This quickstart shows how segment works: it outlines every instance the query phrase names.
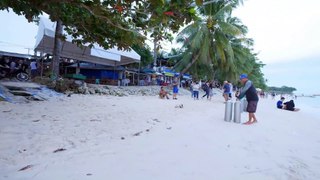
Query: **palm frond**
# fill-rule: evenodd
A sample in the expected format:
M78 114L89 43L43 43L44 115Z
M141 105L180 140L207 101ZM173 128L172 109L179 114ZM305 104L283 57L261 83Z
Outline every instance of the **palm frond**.
M225 35L226 34L234 36L237 36L242 34L242 31L237 27L229 23L225 22L220 22L218 23L220 28L221 28Z

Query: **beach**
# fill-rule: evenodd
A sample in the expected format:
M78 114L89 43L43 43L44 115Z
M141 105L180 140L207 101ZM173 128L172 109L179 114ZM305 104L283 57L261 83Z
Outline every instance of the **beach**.
M194 100L188 95L179 95L177 100L168 100L160 99L156 96L141 96L131 95L122 97L102 95L80 95L74 94L69 97L64 95L44 101L32 101L28 103L16 104L0 101L0 179L21 180L73 180L90 179L101 180L110 179L125 180L129 179L190 180L198 179L205 180L219 179L224 180L245 179L274 180L301 179L316 180L320 179L320 131L320 118L306 112L302 109L298 112L293 112L276 109L275 103L277 99L260 99L256 115L259 122L252 125L245 125L224 121L225 106L221 94L216 94L211 101L204 99ZM248 114L244 112L241 116L241 121L246 122Z

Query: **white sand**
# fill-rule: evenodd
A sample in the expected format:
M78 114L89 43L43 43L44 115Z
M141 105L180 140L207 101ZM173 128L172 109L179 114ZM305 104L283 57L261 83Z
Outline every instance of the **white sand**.
M221 180L250 179L254 180L271 179L299 179L316 180L320 179L320 119L310 116L303 111L292 112L275 109L275 100L261 99L259 103L256 115L259 122L250 126L233 123L224 122L224 104L221 95L214 97L212 101L203 100L195 101L188 96L179 96L179 100L161 100L156 97L140 96L118 97L108 96L72 95L72 97L66 97L43 102L33 102L26 104L13 104L0 102L0 179L20 180L80 180L84 179L107 180L145 179L174 180L208 180L217 179ZM247 113L242 113L242 122L247 121ZM66 150L54 153L59 147ZM174 106L184 104L182 109ZM18 170L29 165L27 169L20 171Z

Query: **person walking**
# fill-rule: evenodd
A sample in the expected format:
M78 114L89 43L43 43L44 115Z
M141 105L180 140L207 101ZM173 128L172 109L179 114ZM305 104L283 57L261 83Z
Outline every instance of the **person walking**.
M213 82L209 83L209 99L211 102L212 97L214 93L213 92L213 83L211 83Z
M203 84L202 87L202 88L205 92L205 93L202 97L203 99L206 95L208 100L209 98L209 82L207 82Z
M248 121L242 124L249 125L257 122L256 115L255 117L255 112L256 112L259 99L255 88L252 82L252 81L249 80L247 74L241 74L240 77L241 84L245 86L241 89L239 96L238 94L237 98L240 99L241 99L245 96L248 103L247 108L247 110L249 117Z

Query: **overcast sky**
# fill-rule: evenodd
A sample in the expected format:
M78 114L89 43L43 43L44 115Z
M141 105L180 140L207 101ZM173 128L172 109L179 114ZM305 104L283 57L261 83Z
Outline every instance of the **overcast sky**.
M269 86L280 86L284 85L297 88L297 93L320 93L320 21L320 0L244 0L244 5L238 8L233 14L240 18L244 24L248 26L249 30L248 37L253 38L255 42L255 52L259 53L258 58L267 65L263 70ZM35 37L37 33L37 26L33 23L27 23L26 18L4 11L0 11L0 20L1 24L0 33L0 50L24 53L28 53L28 48L33 48L35 43Z
M294 87L298 89L297 93L320 93L320 16L320 0L306 0L302 1L298 0L245 0L244 5L240 7L235 11L234 15L240 18L244 24L248 26L249 30L248 37L253 38L255 42L255 51L259 53L258 58L267 65L262 69L269 86L280 86L284 85Z

